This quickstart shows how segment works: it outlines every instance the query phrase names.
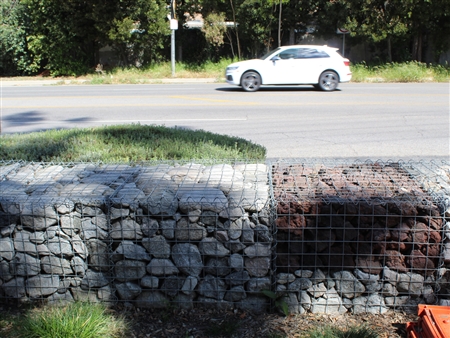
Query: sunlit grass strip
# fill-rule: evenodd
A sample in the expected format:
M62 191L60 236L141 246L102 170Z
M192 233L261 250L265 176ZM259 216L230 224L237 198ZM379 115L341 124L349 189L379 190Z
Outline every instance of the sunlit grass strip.
M233 137L211 133L201 130L194 131L177 128L169 128L162 126L151 126L135 124L104 127L63 130L51 130L26 134L3 135L0 139L0 159L7 160L21 160L41 162L88 162L122 163L165 160L218 159L233 159L264 160L266 153L266 148L241 138Z
M24 318L18 320L13 331L16 337L25 338L66 338L70 337L85 338L109 338L124 337L127 330L127 325L125 321L122 317L112 315L104 305L87 303L76 302L63 307L53 307L47 306L31 310L26 314Z
M446 82L450 81L450 67L442 65L432 65L414 61L409 62L399 63L388 63L380 65L371 66L364 63L351 65L352 75L352 82L415 82Z

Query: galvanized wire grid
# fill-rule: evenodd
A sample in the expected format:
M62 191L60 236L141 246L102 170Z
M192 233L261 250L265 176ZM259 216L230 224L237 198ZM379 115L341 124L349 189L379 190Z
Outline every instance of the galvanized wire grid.
M268 307L268 298L259 296L262 289L271 289L273 205L269 195L268 166L260 163L209 164L195 163L161 163L157 165L53 164L25 163L7 163L1 167L0 197L0 282L1 296L6 298L47 300L50 304L77 300L125 302L142 307L161 308L172 302L181 307L190 308L196 303L227 308L252 306L260 310Z
M392 308L415 312L418 303L435 303L440 298L447 298L447 276L443 260L444 220L441 207L429 191L424 190L424 180L435 180L428 175L420 182L411 173L412 169L418 174L416 163L400 163L366 162L345 164L341 163L297 162L277 162L273 167L274 198L278 201L276 226L277 232L276 266L277 290L288 294L288 301L291 312L310 312L343 313L349 310L355 313L367 312L383 313Z
M291 312L384 312L389 308L411 310L419 302L431 303L447 298L446 250L445 200L448 196L445 184L449 166L444 163L405 163L314 161L263 163L206 163L168 162L121 165L81 163L66 164L11 162L0 162L0 298L38 299L53 303L81 300L129 303L141 307L159 308L171 303L190 309L196 304L224 308L267 309L274 298L261 295L263 290L270 290L287 303Z

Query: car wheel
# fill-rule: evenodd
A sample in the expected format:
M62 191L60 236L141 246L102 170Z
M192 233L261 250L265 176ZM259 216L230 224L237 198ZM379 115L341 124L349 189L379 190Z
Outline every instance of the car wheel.
M331 71L325 71L320 75L319 80L318 86L321 90L326 91L333 91L338 87L339 79L338 75L335 72Z
M251 92L257 91L260 87L261 83L261 79L260 75L256 72L252 71L249 71L244 73L241 79L241 84L242 88L246 91Z

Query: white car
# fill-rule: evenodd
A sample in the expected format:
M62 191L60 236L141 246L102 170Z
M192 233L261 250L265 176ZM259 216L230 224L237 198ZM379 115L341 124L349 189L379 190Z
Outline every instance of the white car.
M253 92L258 90L261 85L312 85L316 88L325 91L332 91L336 89L339 83L350 81L352 74L350 68L350 61L340 55L337 51L339 49L326 46L306 45L292 45L288 46L279 47L263 56L261 59L255 59L234 63L228 66L225 74L227 83L241 86L246 91Z

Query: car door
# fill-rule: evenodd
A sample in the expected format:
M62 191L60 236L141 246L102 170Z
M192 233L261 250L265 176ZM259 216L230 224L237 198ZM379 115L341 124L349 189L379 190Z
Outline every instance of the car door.
M317 83L320 75L327 68L330 61L330 56L324 51L319 49L313 48L299 48L296 60L294 69L292 71L292 77L294 77L291 83L306 84Z
M296 62L297 58L298 48L291 48L280 51L265 62L267 62L263 76L263 84L291 84L296 82L296 78L293 74L296 68Z

